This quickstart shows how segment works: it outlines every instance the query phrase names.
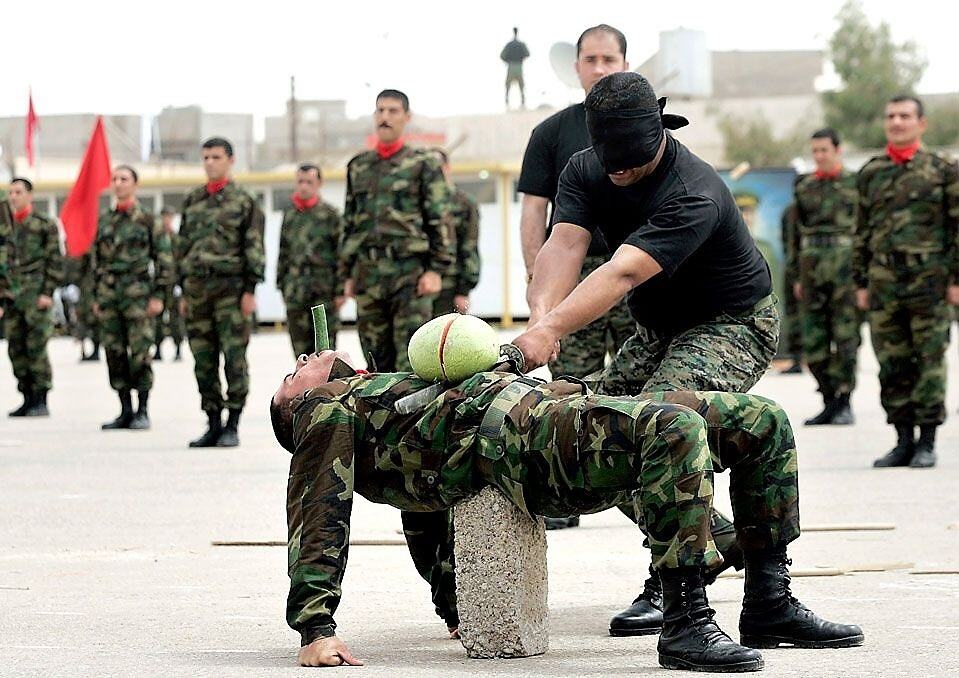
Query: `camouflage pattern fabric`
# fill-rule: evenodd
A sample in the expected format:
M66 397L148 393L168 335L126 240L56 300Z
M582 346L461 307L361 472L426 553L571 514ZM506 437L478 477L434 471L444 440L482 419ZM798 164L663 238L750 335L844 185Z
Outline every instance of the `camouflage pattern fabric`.
M339 260L339 246L342 233L342 219L333 206L320 200L314 207L301 211L292 206L284 212L280 235L279 255L277 265L277 287L282 291L287 313L287 323L294 355L314 352L314 332L310 309L313 305L324 304L327 310L327 321L331 346L335 347L340 324L339 316L333 309L333 298L342 293L342 280L338 281L334 276Z
M4 249L8 270L8 289L4 317L9 356L20 392L25 394L32 392L45 393L52 388L52 372L47 352L47 343L52 334L52 309L41 310L36 307L38 297L44 295L52 297L56 288L62 283L64 272L64 260L60 248L59 232L56 223L46 216L33 212L20 223L14 223Z
M951 312L945 299L947 285L959 282L959 252L957 248L957 221L959 217L959 173L955 164L937 155L920 149L912 160L900 166L884 155L873 158L863 167L858 176L859 206L852 269L856 286L870 290L870 331L880 368L881 401L890 424L939 424L945 420L945 351L948 344Z
M843 170L837 178L821 180L812 174L800 176L795 183L796 223L788 250L792 257L789 268L798 272L803 289L802 311L803 347L808 367L817 381L820 391L827 397L851 393L854 388L862 317L855 304L855 287L852 277L852 244L858 200L855 174Z
M221 409L242 410L250 386L246 355L253 319L243 317L240 311L240 300L243 293L253 293L257 283L263 280L265 259L263 243L264 216L254 196L231 181L219 192L209 196L204 185L186 195L176 251L177 265L187 309L185 321L191 351L195 361L195 374L203 410L208 412ZM219 362L222 354L228 390L224 399L219 376Z
M96 286L94 274L94 251L92 247L88 253L77 258L77 278L76 282L79 289L79 300L76 307L77 319L77 339L88 339L95 343L101 343L100 323L93 311L93 305L96 299Z
M287 622L300 633L302 644L333 634L347 556L353 493L412 512L445 510L489 484L499 489L519 508L532 514L560 516L601 511L636 497L647 526L655 568L716 566L721 560L709 534L714 472L730 469L738 538L747 551L781 547L799 535L796 450L789 421L782 409L768 400L743 394L690 392L628 398L585 394L579 385L563 381L544 384L506 372L485 372L454 385L419 412L401 416L391 407L398 399L429 385L409 374L374 374L337 380L307 392L294 405L295 452L292 458L287 495L290 592L287 604Z
M12 236L13 220L11 209L5 192L0 189L0 309L8 298L11 292L10 269L11 262L9 248Z
M170 241L165 231L153 215L136 203L129 211L110 210L100 215L93 250L96 297L101 313L100 322L111 387L117 391L136 389L140 392L149 392L153 384L151 349L154 343L154 319L147 315L149 299L166 300L174 277L174 264Z
M182 288L175 284L169 286L164 301L164 312L155 318L155 343L159 345L165 337L171 337L176 345L182 344L185 337L185 326L184 319L179 310L179 301L182 297ZM170 242L172 252L176 252L176 243L178 235L174 233L166 233L167 237ZM174 261L174 271L176 271L176 266Z
M414 565L422 578L430 584L432 600L436 614L443 619L449 628L456 628L459 624L455 584L454 533L451 510L438 511L422 512L401 511L403 530Z
M796 215L795 203L791 203L784 211L781 220L781 241L785 250L786 264L783 285L782 349L787 355L798 356L802 351L802 318L800 308L800 303L795 297L793 290L794 283L799 281L798 267L794 267L792 259L795 253L791 251L796 231Z
M475 201L461 189L455 189L452 198L451 218L454 226L456 259L442 279L442 289L433 302L433 317L455 312L455 297L459 295L468 296L478 283L480 274L481 262L479 251L479 211Z

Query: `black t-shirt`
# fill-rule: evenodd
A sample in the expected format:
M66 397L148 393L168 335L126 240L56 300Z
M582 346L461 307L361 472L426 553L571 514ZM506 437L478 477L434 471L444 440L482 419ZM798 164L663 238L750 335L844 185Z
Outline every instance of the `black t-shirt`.
M645 250L664 270L631 292L628 301L633 317L642 325L658 331L678 332L720 315L744 311L772 292L770 269L751 236L732 195L716 171L668 134L664 156L653 174L629 187L617 187L610 181L591 147L574 155L560 177L552 223L570 223L604 235L612 251L625 243Z
M585 106L581 103L568 107L554 114L535 127L526 148L517 187L518 192L546 198L554 202L561 173L572 155L591 146L591 142L586 125ZM609 251L601 237L593 237L588 253L592 255L608 255ZM551 229L547 227L547 239Z

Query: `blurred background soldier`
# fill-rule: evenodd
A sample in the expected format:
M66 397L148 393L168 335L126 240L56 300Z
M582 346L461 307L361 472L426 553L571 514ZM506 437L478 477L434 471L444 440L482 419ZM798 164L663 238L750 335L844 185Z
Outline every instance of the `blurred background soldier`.
M860 314L856 307L852 271L852 243L858 199L855 174L843 170L839 137L833 129L821 129L811 136L811 147L816 169L813 173L799 176L795 184L795 207L796 221L787 250L792 258L786 270L796 270L800 276L785 295L801 302L803 350L808 367L816 380L824 402L824 410L806 421L807 425L847 425L855 423L849 400L855 385L856 361L860 338Z
M277 266L277 286L282 293L286 307L286 318L294 355L311 354L315 349L314 328L310 309L313 305L322 304L328 309L327 318L331 347L335 348L336 338L340 325L338 312L344 300L334 275L339 259L339 245L342 234L342 218L333 206L322 200L319 193L322 183L321 170L316 164L301 164L296 173L296 188L291 197L292 205L284 211L280 234L279 252Z
M162 360L161 346L164 338L169 337L174 341L175 347L174 361L182 360L181 348L185 335L184 319L180 311L180 300L182 296L182 288L176 284L167 287L167 295L164 302L164 311L155 318L155 343L154 360ZM164 206L160 212L160 219L165 234L171 244L171 249L175 251L177 235L173 225L175 212L170 206Z
M69 264L73 264L76 272L76 281L79 291L79 298L76 304L77 334L81 344L81 362L94 361L99 361L101 340L100 324L93 310L96 295L94 273L93 255L92 250L76 258L70 257ZM90 352L86 352L86 341L91 341L92 346Z
M442 279L442 290L434 302L433 315L437 316L453 312L468 313L470 292L475 288L479 280L481 264L478 241L479 237L479 211L475 200L453 183L451 176L451 168L448 154L443 149L435 149L441 160L443 173L452 190L452 201L451 216L455 240L456 256L453 264Z
M505 101L507 108L509 104L509 93L511 86L515 81L519 89L521 100L521 107L525 109L525 84L523 76L523 61L530 56L529 50L524 42L518 40L518 28L513 27L513 39L507 43L501 52L500 59L507 64L507 72L505 84Z
M46 347L52 333L52 312L54 291L62 281L64 264L60 248L60 238L57 224L48 217L33 211L33 185L28 179L16 177L10 181L8 196L12 218L12 231L5 248L9 280L9 291L3 314L9 356L18 385L24 400L21 406L9 413L13 417L48 416L47 395L52 386L52 371Z

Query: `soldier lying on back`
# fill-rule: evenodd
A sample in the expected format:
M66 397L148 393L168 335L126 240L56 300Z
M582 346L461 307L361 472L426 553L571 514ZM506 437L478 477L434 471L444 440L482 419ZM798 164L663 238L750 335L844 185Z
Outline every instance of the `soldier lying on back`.
M346 353L328 351L300 357L271 400L271 417L278 442L293 454L288 486L289 570L288 623L301 634L301 665L360 664L335 633L334 613L339 603L347 555L353 493L409 511L433 511L448 508L490 484L504 493L515 505L533 515L556 516L602 511L626 500L634 492L648 528L654 565L663 580L666 622L657 648L662 667L706 671L751 671L763 668L761 653L735 643L716 624L705 594L702 571L721 560L709 532L714 470L730 469L737 535L746 555L746 588L740 627L742 645L772 648L784 643L805 647L847 647L863 643L860 627L823 621L790 595L786 545L799 535L797 463L792 430L784 411L770 400L743 394L694 392L660 393L651 398L599 396L584 392L580 385L562 380L547 383L519 375L505 358L491 370L451 385L417 409L397 405L398 401L431 385L409 373L368 374L352 371Z

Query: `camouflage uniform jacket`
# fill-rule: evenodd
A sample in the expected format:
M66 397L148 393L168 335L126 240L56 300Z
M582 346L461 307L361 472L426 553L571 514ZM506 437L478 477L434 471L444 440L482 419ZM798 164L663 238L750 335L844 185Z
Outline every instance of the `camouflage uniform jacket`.
M339 263L339 249L342 232L342 219L333 206L320 200L314 207L301 212L293 206L284 212L281 228L276 280L287 306L300 307L312 304L316 299L328 299L339 293L343 281L334 281L334 274Z
M950 282L959 281L959 249L957 245L957 221L959 217L959 174L956 164L936 154L920 149L913 159L903 165L897 165L886 155L875 156L860 170L858 178L859 206L853 258L853 277L858 287L864 288L868 285L870 263L891 266L894 257L910 257L923 261L935 261L945 267Z
M46 216L33 212L21 223L14 223L6 248L6 254L10 285L10 296L18 307L25 308L33 304L39 295L52 296L56 288L62 284L64 273L64 260L60 247L59 231L55 222Z
M787 248L787 271L798 274L798 258L804 247L802 238L823 238L822 244L806 245L816 247L851 246L855 230L856 212L858 208L857 175L843 169L837 178L821 180L811 173L798 176L794 185L794 222L789 234L792 240L783 242ZM829 242L825 239L848 237L848 245L842 245L841 241Z
M381 159L375 150L356 155L348 164L346 198L344 214L344 232L339 273L340 280L354 277L356 261L361 250L390 250L394 259L421 257L426 269L444 275L452 264L455 256L451 222L452 194L442 172L439 158L434 153L406 146L389 158Z
M455 234L456 256L455 261L444 277L444 286L452 289L455 294L467 296L478 283L481 265L478 245L479 233L479 214L477 204L470 196L460 189L453 191L453 203L452 216Z
M3 191L0 191L0 308L11 292L10 269L10 254L8 250L12 235L12 216L9 204Z
M185 200L176 251L176 260L179 282L191 278L238 278L244 292L253 292L257 283L263 280L265 261L263 238L265 216L252 194L230 181L222 190L210 196L204 185L189 192Z
M95 296L99 303L119 297L167 299L174 280L174 264L170 240L162 226L151 214L143 209L138 202L128 211L109 210L100 215L93 251L95 290Z

